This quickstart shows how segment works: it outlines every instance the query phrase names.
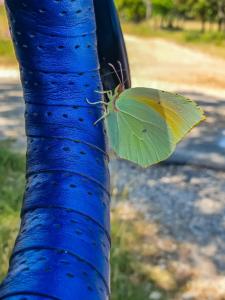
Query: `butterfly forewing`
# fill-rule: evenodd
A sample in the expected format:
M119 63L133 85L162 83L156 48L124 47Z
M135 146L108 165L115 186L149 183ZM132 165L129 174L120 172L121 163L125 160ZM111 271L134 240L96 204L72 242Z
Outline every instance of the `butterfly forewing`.
M188 132L197 124L204 119L204 114L200 107L196 105L196 103L180 95L149 88L133 88L124 91L118 100L118 107L120 103L129 102L131 100L144 104L160 114L162 118L166 121L167 125L171 130L176 143L180 141L184 136Z
M167 158L170 154L173 146L170 141L167 130L164 125L164 130L159 129L159 127L153 127L151 123L144 122L123 112L118 112L118 118L120 137L120 143L118 151L119 156L137 163L143 167L147 167Z

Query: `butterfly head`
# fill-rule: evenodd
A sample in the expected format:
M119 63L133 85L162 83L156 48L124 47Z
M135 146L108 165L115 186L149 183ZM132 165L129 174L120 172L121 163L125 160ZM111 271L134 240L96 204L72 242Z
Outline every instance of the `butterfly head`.
M118 96L125 90L123 70L122 65L120 61L117 61L119 67L119 71L118 72L116 68L113 64L109 63L108 64L113 70L115 74L118 79L119 83L115 89L114 92L114 94Z
M116 102L122 92L125 90L124 79L122 65L120 61L117 61L117 62L119 66L119 73L113 64L109 63L108 64L113 70L119 82L119 83L114 90L114 92L110 92L108 95L109 101L111 105L110 105L107 107L115 112L118 112L119 110L116 105Z

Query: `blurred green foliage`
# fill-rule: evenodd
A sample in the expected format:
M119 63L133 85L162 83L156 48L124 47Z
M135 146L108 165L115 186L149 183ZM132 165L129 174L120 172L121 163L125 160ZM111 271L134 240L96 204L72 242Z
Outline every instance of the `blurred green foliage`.
M161 27L165 26L172 28L174 27L174 22L178 20L199 20L201 23L201 32L205 31L205 26L206 22L211 22L217 23L218 32L225 29L225 0L116 0L117 7L120 13L122 18L127 21L131 21L138 22L148 18L152 16L159 16L161 19ZM151 13L149 13L149 7L151 7Z
M174 6L173 0L152 0L152 5L153 9L152 13L155 15L159 15L163 17L169 15L169 13L173 10Z
M9 39L0 39L0 61L3 61L4 58L4 61L9 63L11 61L15 62L15 56L11 40Z
M214 45L221 46L221 45L224 46L225 36L225 32L206 32L202 34L201 32L197 31L187 31L184 36L185 41L190 42L194 42L198 43L200 41L206 43L214 43Z
M10 147L10 141L5 142L1 142L0 145L0 209L0 267L0 279L2 279L7 270L8 266L8 260L11 250L13 244L19 227L19 213L21 205L23 194L25 182L25 160L24 155L19 154L8 150Z
M132 226L131 223L120 219L117 211L114 210L112 218L112 232L111 230L112 238L111 261L112 274L111 275L111 285L112 291L111 300L142 300L151 299L150 295L156 291L159 296L158 300L167 300L171 299L163 290L156 286L152 280L142 271L139 256L129 244L128 238L132 234L135 242L139 242L138 241L140 237L139 235Z
M144 19L146 14L146 9L143 0L117 0L116 3L118 9L121 13L121 16L128 21L131 21L138 22Z
M8 26L7 18L6 17L6 13L3 5L0 5L0 63L3 64L15 64L16 62L15 56L12 43L10 37Z
M8 24L6 16L6 13L4 5L0 4L0 19L1 23L0 30L0 36L3 38L5 38L9 36Z

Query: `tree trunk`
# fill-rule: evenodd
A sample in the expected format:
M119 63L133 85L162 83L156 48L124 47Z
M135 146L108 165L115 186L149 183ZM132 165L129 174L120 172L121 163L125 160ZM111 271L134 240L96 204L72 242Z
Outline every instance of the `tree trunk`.
M101 122L96 126L92 125L102 114L102 106L87 104L86 99L93 102L101 100L101 96L94 91L101 89L101 84L96 44L96 35L94 11L92 0L67 1L53 0L25 0L21 1L7 0L6 4L15 48L20 67L26 107L25 113L28 148L27 149L27 181L22 212L21 228L11 257L9 272L0 289L0 299L21 300L53 299L70 300L106 300L109 296L109 263L110 237L109 212L110 208L108 160L104 135L104 127Z
M202 19L201 22L201 32L204 33L205 31L205 19Z
M219 1L218 4L217 18L218 20L217 25L218 23L218 30L219 32L223 30L223 25L225 17L225 5L224 1Z
M173 29L174 28L173 21L174 21L170 16L168 20L167 27L169 29Z
M161 16L160 21L160 28L164 28L164 20L165 20L164 16Z
M146 12L146 17L145 15L146 20L149 20L151 18L152 12L152 4L150 0L145 0Z
M218 19L217 25L218 23L218 27L217 27L219 32L223 31L222 30L222 20L220 19Z

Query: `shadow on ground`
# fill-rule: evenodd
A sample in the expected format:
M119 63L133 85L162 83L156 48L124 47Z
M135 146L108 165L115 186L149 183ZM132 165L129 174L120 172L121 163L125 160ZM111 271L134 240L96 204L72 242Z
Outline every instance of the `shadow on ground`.
M25 146L26 140L24 128L24 103L22 97L22 92L21 85L17 83L5 83L1 83L0 88L0 140L11 139L15 139L14 147L21 150L25 151Z
M225 99L221 99L210 97L210 99L205 95L198 93L187 93L180 91L178 91L182 94L187 96L192 99L196 100L200 106L204 109L206 116L206 120L196 127L192 132L188 134L188 137L181 142L178 146L177 150L173 156L169 159L168 163L176 163L191 164L208 167L214 169L225 170Z

